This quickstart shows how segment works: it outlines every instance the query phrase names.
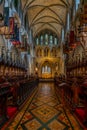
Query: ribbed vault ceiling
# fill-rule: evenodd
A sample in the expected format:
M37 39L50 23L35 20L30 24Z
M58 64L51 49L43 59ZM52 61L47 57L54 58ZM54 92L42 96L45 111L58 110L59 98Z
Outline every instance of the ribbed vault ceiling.
M29 27L31 27L33 31L33 35L35 35L41 31L42 30L46 29L50 29L54 31L58 36L59 38L61 35L61 28L64 27L64 26L66 22L66 16L68 9L70 9L72 6L74 0L22 0L22 7L26 15L26 13L28 13L29 25Z

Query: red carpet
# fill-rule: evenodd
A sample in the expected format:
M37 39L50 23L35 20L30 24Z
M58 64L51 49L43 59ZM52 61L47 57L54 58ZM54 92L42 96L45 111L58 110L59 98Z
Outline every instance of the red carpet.
M7 114L10 119L12 116L15 116L13 115L17 112L17 108L16 107L8 106L7 110Z
M84 108L76 108L75 112L81 122L83 122L85 118L85 112Z

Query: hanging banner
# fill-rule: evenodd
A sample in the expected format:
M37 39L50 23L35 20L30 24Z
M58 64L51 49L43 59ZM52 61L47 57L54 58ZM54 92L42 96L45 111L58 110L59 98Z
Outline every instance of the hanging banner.
M0 2L3 2L1 3L0 4L0 27L3 26L4 26L4 0Z
M9 20L9 34L14 34L14 17L10 17Z
M12 36L11 40L14 41L19 41L19 27L18 29L17 24L15 24L14 27L14 34Z
M4 26L9 26L9 7L4 7Z
M14 26L14 33L11 37L11 40L12 44L17 45L17 44L21 44L19 40L19 29L16 23Z

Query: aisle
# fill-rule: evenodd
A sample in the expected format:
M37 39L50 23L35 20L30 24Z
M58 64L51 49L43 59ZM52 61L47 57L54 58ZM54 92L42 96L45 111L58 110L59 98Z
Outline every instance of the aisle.
M77 121L71 113L67 110L65 111L63 106L59 100L58 97L58 93L57 96L54 88L54 84L50 83L40 83L37 90L33 93L30 99L28 100L26 104L22 109L16 116L12 122L7 126L9 127L5 129L8 130L82 130L82 129Z

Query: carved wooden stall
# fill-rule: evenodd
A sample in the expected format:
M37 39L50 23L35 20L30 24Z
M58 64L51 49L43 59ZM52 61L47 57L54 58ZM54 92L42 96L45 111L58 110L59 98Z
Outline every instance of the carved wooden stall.
M6 77L0 78L0 127L5 123L7 119L11 118L15 114L18 109L24 102L29 96L31 94L35 87L37 87L38 81L38 79L34 77L30 78L21 76L15 76L13 77L8 77L8 78Z
M86 123L87 125L87 79L84 79L84 76L83 79L81 77L77 78L78 77L72 78L70 78L70 77L65 80L65 81L59 78L55 78L56 91L57 90L59 94L59 96L60 96L62 100L61 100L63 104L66 108L66 105L68 109L69 107L69 110L73 112L77 117L80 122L81 120L81 123L85 126L87 126Z
M80 93L82 97L82 101L84 108L84 117L83 122L87 127L87 80L86 78L81 87L81 89Z
M7 113L7 100L8 94L10 90L9 84L7 83L0 83L0 126L3 125L3 124L7 119L8 118Z

